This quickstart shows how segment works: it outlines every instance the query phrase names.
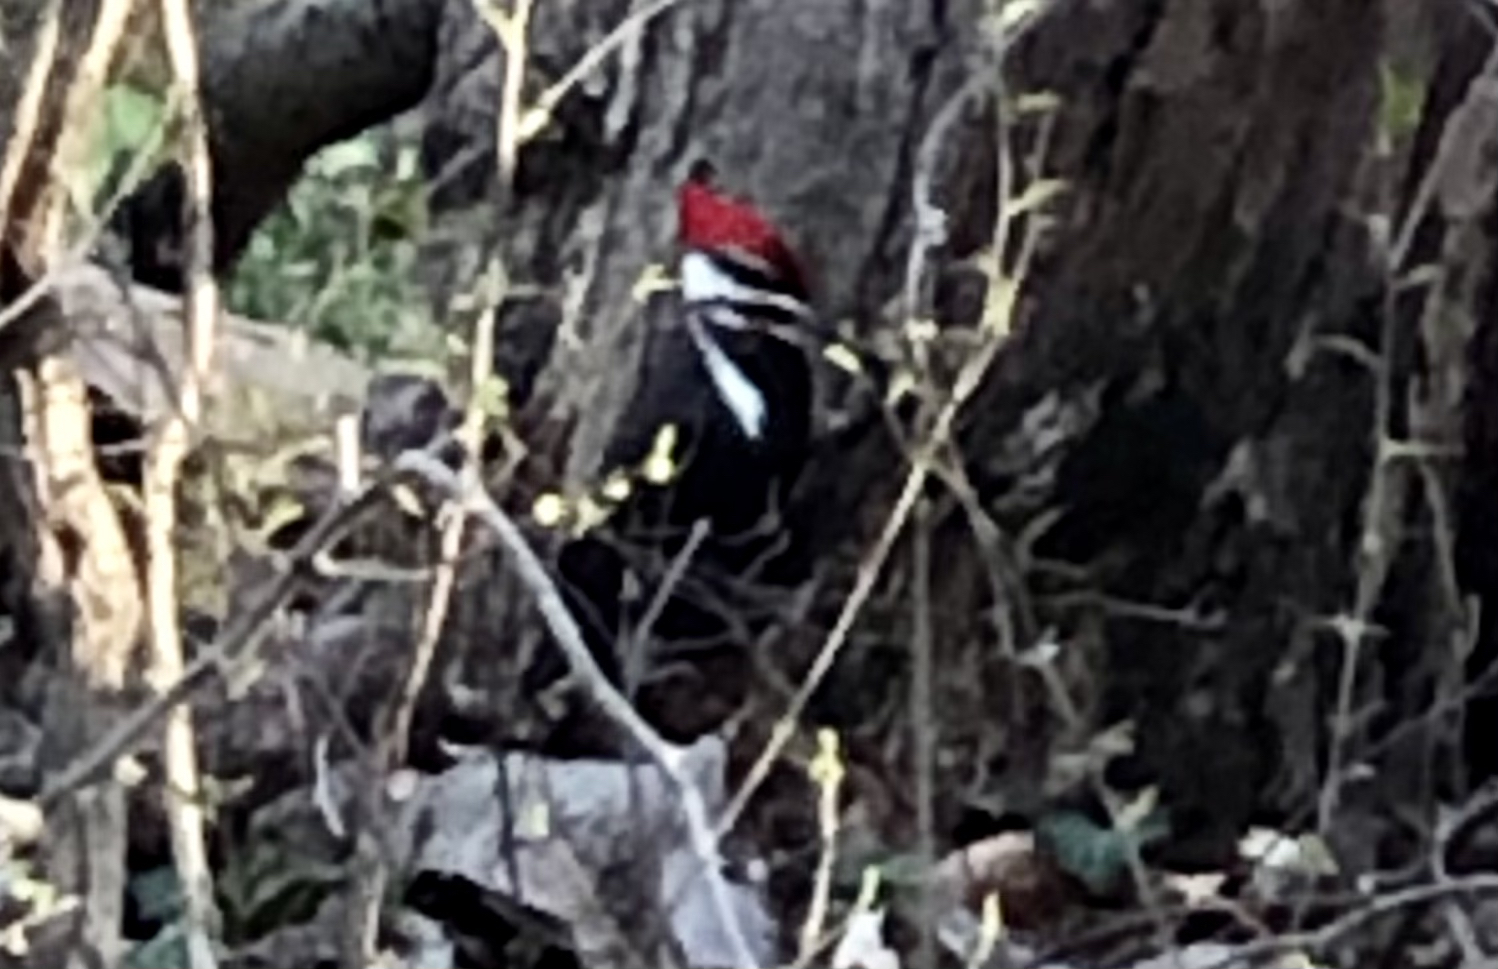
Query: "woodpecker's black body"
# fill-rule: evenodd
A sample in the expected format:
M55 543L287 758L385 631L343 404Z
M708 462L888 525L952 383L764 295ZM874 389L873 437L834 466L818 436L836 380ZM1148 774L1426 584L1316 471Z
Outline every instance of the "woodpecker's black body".
M708 528L651 629L657 656L692 645L743 649L756 624L743 605L746 587L784 586L801 577L799 550L781 512L806 456L811 425L812 379L804 328L809 315L800 271L786 265L783 245L751 209L708 191L705 204L683 193L682 292L653 297L644 315L650 330L637 391L603 457L604 469L638 469L652 452L664 425L675 427L674 476L666 485L652 485L634 474L632 491L602 528L568 544L559 557L561 577L596 655L606 662L619 660L621 647L635 632L699 521ZM631 583L638 587L633 601L620 594Z
M636 479L630 495L599 530L567 544L558 563L573 604L600 659L616 657L618 638L635 628L699 520L708 526L668 606L655 620L651 635L664 642L704 644L733 637L734 616L719 614L703 600L719 599L718 609L732 611L730 588L740 579L755 585L792 583L800 575L798 550L781 514L805 457L810 425L811 381L805 351L768 335L746 331L730 333L718 343L768 400L765 427L758 439L749 438L719 394L681 317L653 333L638 393L606 451L605 468L638 468L651 452L661 428L668 423L677 429L673 479L661 486ZM633 571L640 589L635 603L620 601L626 571ZM672 301L667 311L679 315L695 311Z
M666 323L652 331L636 396L604 454L605 468L637 467L650 454L662 426L669 424L677 428L679 442L675 453L679 473L668 488L642 490L641 499L663 504L659 511L679 527L689 527L699 518L709 519L715 535L724 539L749 529L763 517L778 490L801 468L810 432L811 382L805 350L766 333L749 330L713 332L717 345L767 402L764 428L757 438L748 435L715 385L708 367L689 332L686 314L701 312L674 299L663 300Z

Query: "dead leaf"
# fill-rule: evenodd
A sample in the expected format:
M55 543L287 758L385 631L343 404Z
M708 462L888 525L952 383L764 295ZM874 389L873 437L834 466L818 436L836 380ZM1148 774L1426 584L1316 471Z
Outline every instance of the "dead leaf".
M989 894L997 894L1006 927L1031 931L1055 920L1069 905L1071 892L1065 877L1053 861L1037 850L1034 835L1029 832L1006 832L971 844L950 854L937 865L933 878L941 897L955 900L971 911L978 911Z

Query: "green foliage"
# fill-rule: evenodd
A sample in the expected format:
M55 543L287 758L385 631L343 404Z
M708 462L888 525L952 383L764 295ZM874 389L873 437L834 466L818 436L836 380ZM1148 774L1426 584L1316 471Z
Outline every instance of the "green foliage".
M254 318L288 323L359 357L377 358L395 355L426 359L441 356L440 339L427 319L426 301L417 278L417 255L426 220L424 188L414 145L392 144L388 134L373 131L328 147L311 159L287 198L259 227L226 287L226 303L231 310ZM87 139L87 153L70 177L69 188L81 208L96 208L120 190L127 172L146 174L165 159L170 117L166 100L142 86L119 82L108 87Z
M216 900L223 918L223 941L233 946L258 938L282 927L302 923L313 917L326 897L346 876L341 867L304 858L289 849L268 841L255 841L234 853L216 877ZM177 874L171 866L161 866L132 876L128 888L142 919L164 923L157 935L135 947L125 959L126 969L175 969L188 965L182 929L182 898Z
M475 390L475 402L486 418L497 421L503 421L508 415L508 403L509 387L503 379L495 376L490 376Z
M127 889L137 907L138 914L145 920L165 923L163 928L151 939L141 943L129 952L124 961L126 969L183 969L188 966L187 952L180 919L182 908L180 883L173 866L162 866L139 873L130 879Z
M166 105L163 99L144 89L128 84L116 84L105 90L102 132L103 148L108 155L147 150L156 147L166 119Z
M189 961L184 931L181 922L174 922L166 926L151 939L141 943L128 952L123 961L124 969L188 969Z
M102 110L91 119L86 141L86 153L79 168L70 175L69 190L82 208L90 208L104 202L120 189L125 174L132 168L139 172L147 171L162 158L168 118L167 104L163 98L144 88L126 83L118 83L106 87L101 96Z
M929 865L924 856L913 853L890 853L877 867L882 882L895 888L914 889L923 886L929 877Z
M160 866L143 872L130 879L128 891L135 903L140 917L149 921L166 921L174 918L180 913L182 904L180 885L175 869L171 866Z
M1154 810L1132 827L1102 827L1080 812L1058 811L1043 818L1036 826L1037 840L1044 844L1061 869L1078 880L1096 895L1107 896L1115 893L1128 877L1130 856L1169 834L1169 826L1162 811Z
M270 841L255 840L234 853L217 878L218 902L223 919L224 940L231 945L258 938L280 927L302 923L313 917L328 895L346 877L343 868L302 856L292 849Z
M1422 78L1407 70L1402 70L1388 59L1380 63L1380 86L1381 90L1380 121L1381 132L1386 138L1399 139L1414 133L1420 121L1426 95L1426 87Z
M379 133L366 134L329 147L310 160L302 177L283 205L263 222L236 268L226 294L230 309L251 317L290 323L359 357L378 358L393 354L431 356L437 349L416 274L418 243L425 226L425 201L414 147L382 147Z

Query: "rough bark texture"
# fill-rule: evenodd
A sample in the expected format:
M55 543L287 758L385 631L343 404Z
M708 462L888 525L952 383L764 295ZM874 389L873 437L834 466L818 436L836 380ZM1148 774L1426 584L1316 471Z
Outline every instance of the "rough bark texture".
M500 223L507 266L524 281L554 287L570 274L569 305L555 307L562 331L536 388L562 423L582 418L571 442L569 472L575 480L590 474L619 409L629 397L644 341L632 288L645 267L669 252L673 222L672 190L698 155L714 158L726 182L749 194L789 228L793 242L814 268L819 306L833 319L863 319L897 289L913 151L930 118L963 82L980 45L976 4L832 3L798 6L775 3L698 2L671 9L629 42L596 82L565 103L553 131L523 154L516 206ZM439 276L441 292L462 291L472 285L446 236L464 239L465 227L493 215L483 204L493 162L482 133L492 130L502 55L469 4L447 5L429 114L427 157L453 183L434 197L438 260L459 271ZM538 86L556 78L630 9L623 3L538 4L532 52ZM474 159L462 178L448 170L453 159Z
M1316 353L1293 381L1285 361L1317 334L1375 335L1380 289L1363 223L1359 180L1374 127L1380 18L1367 4L1063 4L1022 51L1010 84L1016 92L1055 90L1063 103L1048 171L1071 189L1039 276L1026 287L1030 318L965 425L963 448L981 497L999 500L1013 484L991 467L1031 406L1054 392L1068 409L1089 393L1103 402L1045 504L1066 503L1068 514L1040 548L1047 555L1084 562L1111 553L1097 584L1114 596L1175 608L1211 597L1222 610L1223 628L1209 635L1156 623L1109 619L1091 627L1102 697L1092 716L1138 719L1141 774L1162 779L1168 804L1224 835L1242 823L1276 764L1264 702L1268 679L1313 616L1331 616L1346 605L1358 507L1370 461L1371 383L1343 360ZM548 283L573 252L586 269L584 298L545 367L536 392L563 424L579 421L570 441L570 475L585 478L635 373L641 339L627 291L644 264L668 248L669 189L696 153L707 153L789 227L815 267L824 310L878 327L875 310L898 289L908 233L913 154L935 113L981 63L972 39L981 35L980 8L966 4L699 4L672 11L558 136L570 176L560 180L546 147L530 153L516 211L503 220L506 256ZM432 120L436 133L485 132L499 72L466 48L493 43L462 6L448 14L440 52ZM961 131L951 153L979 170L950 164L932 193L956 219L956 255L981 240L984 126ZM1262 480L1274 483L1268 512L1251 522L1229 509L1197 514L1199 498L1239 442L1247 442ZM943 615L967 617L994 606L984 565L954 527L945 566L974 580L944 582ZM887 450L829 440L811 476L855 482L875 508ZM941 633L942 648L962 655L994 632L961 617ZM560 31L538 22L538 63L555 36L586 45L587 31ZM981 696L953 705L954 727L986 715ZM897 654L899 643L868 632L859 651ZM480 177L467 198L438 196L438 212L482 199ZM1076 611L1043 611L1073 636ZM985 678L1000 694L1013 669ZM1024 775L1001 786L1028 787L1038 779ZM841 689L868 696L851 676Z
M1037 548L1044 554L1097 565L1096 584L1120 600L1216 612L1222 627L1212 631L1127 617L1106 618L1094 632L1105 668L1101 717L1137 720L1140 763L1184 824L1231 836L1272 790L1287 809L1313 795L1321 736L1314 704L1330 695L1309 679L1334 642L1310 623L1350 607L1359 509L1371 464L1373 374L1315 346L1319 336L1345 334L1377 348L1380 288L1367 221L1366 152L1375 131L1380 11L1363 3L1265 5L1166 3L1077 8L1069 30L1040 36L1024 54L1032 84L1058 90L1065 104L1055 165L1074 187L1047 265L1034 285L1034 312L989 400L975 406L965 445L983 491L1003 486L1002 478L984 482L984 458L1014 425L1004 417L1054 391L1067 403L1100 386L1102 413L1058 470L1058 492L1067 514ZM1251 472L1206 498L1235 448ZM1270 690L1271 675L1289 676L1281 690ZM1290 788L1267 786L1278 775Z
M1450 582L1453 464L1376 458L1383 439L1446 447L1458 440L1467 344L1482 331L1430 323L1454 313L1476 322L1485 269L1476 214L1421 233L1421 244L1392 269L1383 262L1435 154L1427 142L1444 132L1478 64L1458 47L1438 46L1446 102L1432 95L1414 149L1380 161L1380 70L1394 57L1425 84L1409 13L1356 2L1270 4L1143 2L1060 5L1011 59L1012 92L1055 91L1062 103L1046 172L1069 187L1039 270L1026 286L1024 326L963 423L962 450L979 497L1016 534L1051 507L1066 512L1033 549L1039 556L1091 566L1088 583L1062 588L1034 571L1018 589L995 580L993 557L965 540L959 512L948 519L939 647L986 670L976 694L943 704L956 740L1009 720L1011 776L995 782L987 800L1023 806L1039 766L1022 752L1037 730L1024 705L992 702L1040 687L1000 659L1003 635L980 618L994 607L1030 618L1019 647L1052 624L1091 672L1094 726L1132 719L1139 750L1113 771L1119 783L1160 782L1187 857L1218 856L1255 811L1297 815L1317 802L1328 768L1343 769L1388 728L1452 696L1449 664L1431 657L1429 642L1449 643L1465 614ZM667 248L667 192L694 154L707 153L790 227L817 270L822 307L877 331L877 310L897 289L909 236L912 157L935 112L981 64L976 4L696 4L669 13L562 121L554 143L528 150L517 207L500 221L508 263L546 285L572 264L585 288L538 380L536 405L571 425L569 475L584 478L632 378L641 340L626 292L641 267ZM430 112L429 158L453 159L488 129L498 74L492 42L461 5L447 12ZM811 473L820 516L878 508L890 451L876 436L857 443L829 435ZM933 193L955 219L949 257L968 253L984 238L989 131L980 118L959 134ZM1033 451L1034 421L1048 413L1072 424L1050 491L1026 507L1008 458ZM1428 791L1446 753L1403 741L1381 755L1397 798ZM1456 247L1463 289L1392 300L1391 279ZM868 698L872 657L900 654L900 637L876 634L877 612L847 661L846 692ZM1326 761L1339 700L1382 703L1387 716L1350 731L1336 765ZM594 39L589 30L557 30L542 18L535 55L542 68ZM468 187L437 196L436 210L454 226L483 199L481 167ZM1386 632L1349 652L1339 618L1381 623ZM1345 337L1388 363L1388 376L1336 349ZM1338 697L1343 658L1359 663L1352 696ZM1447 31L1465 15L1447 6L1431 18ZM1159 606L1154 619L1098 602ZM827 501L840 485L857 491L860 501ZM444 290L462 289L462 272L443 277Z
M1219 861L1251 816L1379 822L1411 803L1426 811L1465 781L1449 720L1465 707L1460 659L1478 676L1498 651L1490 619L1470 655L1471 603L1498 594L1486 500L1495 479L1491 112L1487 41L1459 3L1435 4L1424 24L1403 5L1350 0L1062 0L1008 58L1007 93L1054 92L1060 104L1051 122L1021 118L1011 132L1022 148L1054 124L1042 174L1067 186L1022 299L1022 324L960 422L959 451L975 502L940 494L934 517L938 667L971 673L942 683L936 730L951 754L941 780L944 826L969 803L1030 813L1079 786L1047 755L1082 750L1097 728L1132 721L1138 746L1106 775L1125 789L1156 783L1172 815L1176 860ZM648 342L631 289L644 267L670 252L670 189L701 154L787 226L814 269L820 308L872 343L900 340L886 303L902 289L918 149L939 112L969 81L989 85L978 0L683 3L653 20L559 107L549 131L523 150L513 205L494 210L492 144L502 55L468 0L409 1L396 53L367 61L358 99L320 101L314 119L245 107L220 112L221 183L236 195L237 151L257 159L237 213L258 213L314 146L426 95L424 159L433 182L430 277L439 318L472 286L491 243L525 292L502 307L500 367L525 399L521 417L548 487L588 480ZM836 611L854 557L885 514L899 451L877 426L844 431L827 421L802 497L824 581L800 622L761 657L793 682ZM900 691L909 651L903 569L892 569L812 711L821 721L860 728ZM522 692L496 661L540 638L528 604L501 571L470 569L450 637L482 647L452 660L452 674L506 713ZM952 219L942 272L982 249L995 217L993 107L978 98L939 151L930 194ZM530 54L533 91L546 87L629 12L625 2L561 0L538 4ZM1393 62L1425 93L1419 127L1408 138L1389 132L1380 74ZM1051 640L1082 723L1063 724L1019 653ZM269 70L285 94L312 82L298 70L248 69L227 44L216 53L225 103L254 104L250 79ZM900 829L903 740L873 728L866 759L889 756L888 817ZM295 31L265 34L263 63L306 47ZM1367 859L1374 841L1351 822L1328 829ZM1381 787L1342 782L1359 762L1379 770ZM340 12L344 6L288 3L264 10Z

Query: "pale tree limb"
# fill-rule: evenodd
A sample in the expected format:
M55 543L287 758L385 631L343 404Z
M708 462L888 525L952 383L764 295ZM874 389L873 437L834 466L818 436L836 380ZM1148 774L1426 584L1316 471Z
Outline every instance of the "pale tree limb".
M184 96L189 223L186 308L187 350L175 412L164 415L148 451L144 483L147 530L147 583L151 652L151 681L159 693L183 678L185 663L177 593L178 567L174 537L177 521L176 493L192 435L202 416L203 386L212 359L218 311L218 292L212 275L211 166L201 92L196 36L188 0L161 0L164 33L175 80ZM177 703L166 716L163 743L164 792L174 860L183 900L186 944L190 969L215 969L217 961L211 934L217 926L212 877L205 846L203 796L190 705Z
M13 199L28 161L28 149L40 126L48 82L55 61L61 29L61 0L50 0L33 52L26 79L12 112L10 143L0 164L0 226L8 230Z
M43 716L46 741L53 751L42 758L49 769L66 762L111 728L141 624L138 579L119 520L98 479L91 448L86 389L67 359L47 356L31 372L19 371L27 460L34 473L36 549L34 605L45 612L71 613L71 622L60 617L54 630L62 654L58 679ZM87 966L95 957L109 960L121 953L127 814L124 791L110 779L98 786L74 791L48 815L47 878L63 892L81 896L78 925L66 956L69 966ZM78 571L68 575L62 536L81 526L89 529ZM44 516L56 516L57 531L47 527Z
M211 645L200 652L186 668L181 677L157 694L152 701L130 712L58 774L49 777L39 802L44 812L52 811L71 794L100 780L111 764L141 748L157 723L161 722L176 704L185 702L214 680L228 678L236 668L257 661L257 649L274 617L303 586L303 579L314 571L314 561L323 550L335 544L377 507L377 499L384 494L394 478L394 473L379 476L362 487L359 492L330 508L288 554L283 572L267 582L249 598L250 606L235 616Z
M121 521L104 490L93 460L87 394L72 361L53 352L66 340L66 327L54 300L37 300L23 313L25 326L5 334L4 367L17 368L1 397L8 410L3 432L27 457L8 471L5 537L30 582L31 605L42 637L59 664L45 709L43 766L48 770L67 761L107 731L115 718L141 622L138 580ZM93 113L128 17L129 0L105 0L93 6L51 3L41 18L0 171L0 239L8 285L21 290L56 264L69 210L68 166L80 157L85 129L79 122ZM44 856L48 881L79 903L52 927L38 957L69 965L116 964L122 952L121 924L125 881L126 810L124 792L112 783L75 792L47 816Z
M427 453L408 452L397 459L396 466L443 490L450 498L463 501L468 513L474 515L495 534L515 565L519 579L534 597L548 630L567 660L573 675L598 707L664 774L676 791L693 852L698 856L723 933L734 953L734 969L753 969L758 963L739 923L723 877L718 839L701 792L683 765L681 752L662 738L611 683L584 642L582 633L551 576L512 519L482 490L465 492L461 477Z

